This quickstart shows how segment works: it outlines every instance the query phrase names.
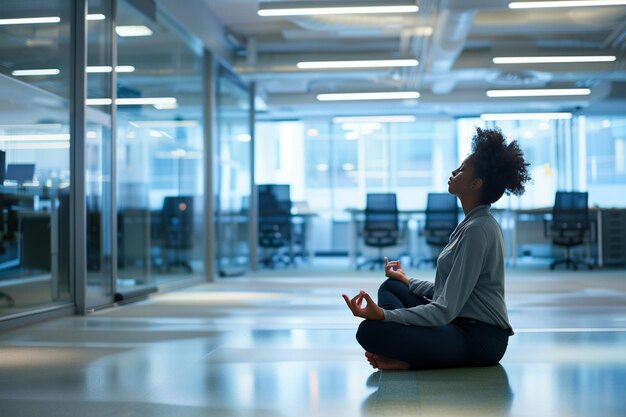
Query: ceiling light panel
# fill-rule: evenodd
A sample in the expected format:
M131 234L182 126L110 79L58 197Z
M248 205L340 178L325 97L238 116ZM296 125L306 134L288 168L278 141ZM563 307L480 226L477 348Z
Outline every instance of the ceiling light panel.
M24 76L31 76L54 75L58 75L60 72L60 70L55 68L48 69L31 69L19 70L15 70L11 72L12 75L17 77Z
M383 13L414 13L418 11L415 1L405 0L396 0L394 1L387 1L388 4L382 5L378 2L365 1L339 2L328 3L322 4L318 1L298 2L278 2L260 3L258 13L261 16L292 16L313 15L360 14Z
M112 66L89 66L85 69L87 73L108 73L112 72ZM135 71L135 67L127 65L122 66L116 66L116 73L129 73Z
M319 101L340 101L363 100L379 100L402 99L417 99L421 95L416 91L403 91L401 92L384 92L362 93L338 93L320 94L316 96Z
M572 96L589 95L592 91L587 88L574 88L570 89L532 89L510 90L488 90L486 93L488 97L498 98L501 97L528 97L551 96Z
M151 29L146 26L142 25L129 25L127 26L117 26L115 29L118 36L123 37L140 37L151 36L153 33Z
M577 7L587 7L610 6L617 6L626 5L626 0L575 0L573 1L540 1L518 2L513 2L509 3L509 8L514 9L543 8L554 8Z
M62 20L57 16L51 16L49 17L40 17L26 18L4 19L0 19L0 25L10 25L31 24L37 24L58 23Z
M385 123L403 123L414 122L416 121L416 117L412 115L381 115L377 116L339 116L332 119L333 123L366 123L370 122Z
M520 64L543 63L583 63L606 62L612 62L616 60L616 56L529 56L525 57L493 57L493 63L498 64Z
M516 120L544 120L567 119L572 119L572 113L566 112L554 112L552 113L509 113L481 114L480 119L488 121Z
M414 67L418 65L418 61L415 59L393 59L391 60L363 60L341 61L316 61L298 62L297 67L301 69L332 69L355 68L377 68L400 67Z

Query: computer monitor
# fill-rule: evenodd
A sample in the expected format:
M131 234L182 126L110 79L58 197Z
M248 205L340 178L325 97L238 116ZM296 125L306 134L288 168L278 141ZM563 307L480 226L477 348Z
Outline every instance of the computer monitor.
M8 164L5 175L5 180L12 180L20 183L28 182L33 180L35 168L35 164Z

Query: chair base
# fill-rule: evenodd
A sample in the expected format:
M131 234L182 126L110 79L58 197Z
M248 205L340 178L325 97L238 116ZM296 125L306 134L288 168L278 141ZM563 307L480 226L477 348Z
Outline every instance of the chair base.
M549 265L550 270L554 270L558 264L565 264L566 269L570 269L570 265L573 270L577 270L579 265L586 266L589 270L593 270L593 265L583 261L575 259L571 257L571 246L566 246L566 256L562 259L556 260Z
M282 253L277 251L266 256L261 259L259 259L258 264L270 269L274 269L278 264L283 264L287 267L295 264L292 256L288 253Z
M557 260L553 262L549 265L550 270L554 270L557 265L564 264L569 271L571 265L573 270L578 270L578 267L581 266L587 267L588 271L593 269L593 265L586 262L577 260L570 258L565 258L563 259Z

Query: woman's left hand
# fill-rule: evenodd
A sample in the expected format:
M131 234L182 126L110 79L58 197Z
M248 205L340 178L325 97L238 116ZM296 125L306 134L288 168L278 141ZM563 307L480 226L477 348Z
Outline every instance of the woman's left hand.
M346 303L354 315L355 316L371 320L384 320L384 312L371 298L366 292L361 290L356 296L351 299L345 294L342 295ZM365 301L365 307L362 306L364 299Z

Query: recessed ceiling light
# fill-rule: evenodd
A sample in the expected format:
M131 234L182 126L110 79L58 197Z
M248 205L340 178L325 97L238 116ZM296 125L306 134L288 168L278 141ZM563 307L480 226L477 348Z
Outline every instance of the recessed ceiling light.
M381 92L359 93L338 93L320 94L316 96L319 101L336 101L359 100L377 100L400 99L416 99L420 97L419 91L403 91L401 92Z
M184 127L194 127L199 126L198 120L146 120L144 121L129 121L129 124L135 127L165 128Z
M418 60L414 59L392 59L390 60L363 60L341 61L314 61L298 62L296 67L303 69L330 69L353 68L376 68L399 67L414 67L418 65Z
M516 64L539 63L574 63L597 62L612 62L616 60L616 56L543 56L545 57L537 56L532 57L493 57L493 63L498 64Z
M116 105L146 105L169 104L176 104L177 101L175 97L141 97L137 98L120 98L116 99ZM86 100L86 105L108 105L112 104L111 98L92 98Z
M380 116L349 116L335 117L332 119L333 123L366 123L370 122L387 123L395 123L414 122L416 119L416 117L412 115L382 115Z
M178 103L156 103L158 104L154 104L153 107L158 110L171 110L179 108Z
M112 72L112 67L110 66L89 66L85 69L87 73L108 73ZM136 71L134 66L127 65L125 66L117 66L116 68L116 72L121 73L127 73Z
M540 1L518 2L513 2L509 3L509 8L515 9L538 8L552 8L575 7L613 6L626 5L626 0L574 0L572 1Z
M89 98L87 99L86 100L86 105L111 105L112 103L112 99L110 98Z
M173 97L141 97L139 98L120 98L116 99L116 105L144 105L167 104L174 104L178 101Z
M51 68L49 69L36 69L16 70L12 71L12 75L17 77L22 76L30 76L53 75L58 75L60 72L60 70L55 68Z
M419 11L414 0L394 0L385 5L380 5L380 2L374 2L370 1L364 2L337 2L322 4L318 1L314 2L310 1L306 2L270 2L260 4L258 12L259 16L284 16L338 14L360 14L383 13L413 13Z
M90 21L94 21L105 20L105 18L106 18L104 14L89 14L86 16L86 20Z
M507 113L481 114L480 119L490 121L511 120L541 120L564 119L572 119L572 113L566 112L553 112L551 113Z
M151 36L153 33L151 29L146 26L142 25L129 25L127 26L117 26L115 29L117 34L121 37L136 37Z
M486 93L488 97L527 97L550 96L568 96L589 95L592 91L587 88L574 88L570 89L528 89L506 90L488 90Z
M8 25L29 24L37 24L54 23L58 23L62 20L57 16L52 16L50 17L44 17L24 18L4 19L0 19L0 25Z
M36 141L70 141L70 134L29 134L27 135L0 135L0 142L13 142Z

